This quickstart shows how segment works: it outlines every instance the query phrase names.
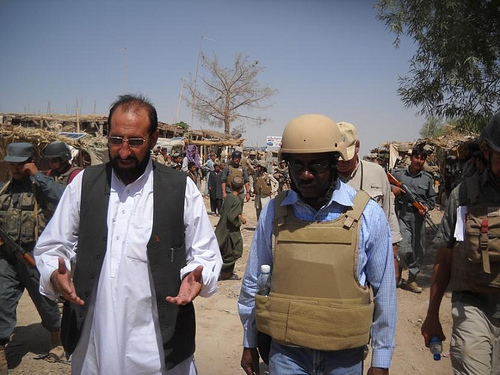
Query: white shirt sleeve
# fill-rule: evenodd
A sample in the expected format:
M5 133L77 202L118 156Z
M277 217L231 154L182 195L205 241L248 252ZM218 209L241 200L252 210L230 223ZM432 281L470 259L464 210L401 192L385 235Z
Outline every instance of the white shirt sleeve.
M76 256L76 247L78 239L78 233L80 214L80 207L81 185L84 172L77 174L71 184L66 187L57 207L56 211L38 240L34 250L34 255L37 266L40 273L40 293L52 299L55 299L60 296L54 290L50 278L52 274L58 267L58 258L63 257L67 268L71 270L71 262Z
M217 240L214 233L213 227L209 219L201 193L191 179L187 178L186 190L184 208L185 237L187 261L187 265L181 271L181 278L195 269L198 265L203 265L203 286L199 296L208 297L214 294L217 290L217 284L218 278L222 265L222 260Z

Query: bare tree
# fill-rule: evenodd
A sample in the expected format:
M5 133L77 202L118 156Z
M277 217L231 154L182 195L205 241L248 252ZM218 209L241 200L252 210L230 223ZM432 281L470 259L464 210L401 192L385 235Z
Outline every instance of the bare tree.
M187 87L190 93L190 98L194 98L194 109L198 118L216 127L224 127L224 134L230 134L232 124L237 121L245 119L254 124L261 125L269 119L258 116L252 116L247 112L251 110L268 108L271 104L264 104L279 91L266 86L262 88L257 80L257 75L266 68L259 65L259 61L248 61L249 57L243 57L240 53L235 56L233 68L221 67L215 54L213 60L202 54L202 67L207 71L207 76L201 77L202 83L200 90L196 86L196 77L191 77ZM244 130L244 126L240 125L239 134ZM192 107L192 102L188 97L187 102Z

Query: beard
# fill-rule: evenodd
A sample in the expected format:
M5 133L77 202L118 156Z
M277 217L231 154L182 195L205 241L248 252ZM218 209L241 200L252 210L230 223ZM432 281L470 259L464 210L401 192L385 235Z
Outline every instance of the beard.
M124 183L129 184L137 180L144 172L150 160L150 154L148 153L144 159L140 160L134 155L131 154L127 159L121 159L118 153L113 159L110 152L108 148L109 157L113 169L116 174ZM121 166L119 162L120 160L129 161L134 161L126 167Z

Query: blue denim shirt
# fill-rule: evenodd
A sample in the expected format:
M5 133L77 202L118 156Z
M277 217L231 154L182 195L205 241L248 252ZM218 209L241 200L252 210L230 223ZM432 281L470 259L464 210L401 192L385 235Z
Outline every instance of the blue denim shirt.
M374 313L371 338L373 351L372 366L386 368L390 367L394 345L394 338L397 314L395 276L392 243L389 225L382 209L374 201L370 200L362 214L359 247L357 275L359 280L362 285L370 284L374 293ZM243 346L248 348L257 347L257 334L255 318L255 296L257 289L256 281L262 264L273 265L273 260L271 243L274 214L274 199L262 210L252 243L238 303L239 314L244 328ZM353 199L356 194L356 190L337 179L335 189L329 202L318 211L301 201L297 193L290 191L281 206L291 205L295 216L299 219L318 222L335 220L349 207L353 205Z

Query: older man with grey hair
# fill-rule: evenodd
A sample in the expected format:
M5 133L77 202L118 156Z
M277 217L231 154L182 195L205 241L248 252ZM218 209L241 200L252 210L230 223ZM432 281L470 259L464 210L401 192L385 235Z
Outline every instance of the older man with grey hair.
M347 150L346 160L339 159L337 166L340 179L357 190L364 190L383 208L390 225L394 256L396 275L396 284L400 282L402 269L399 263L398 246L398 242L402 239L394 206L394 197L391 191L390 185L384 170L379 164L360 159L358 155L360 148L360 144L355 126L347 122L337 122L338 126L343 137Z

